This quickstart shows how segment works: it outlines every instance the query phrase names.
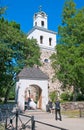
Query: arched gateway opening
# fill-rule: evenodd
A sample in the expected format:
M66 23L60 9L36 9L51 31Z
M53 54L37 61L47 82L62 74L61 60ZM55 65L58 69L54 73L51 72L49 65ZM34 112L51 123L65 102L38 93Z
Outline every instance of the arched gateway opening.
M38 68L34 67L32 68L25 68L17 75L16 90L16 98L18 105L19 109L24 110L25 108L25 102L28 98L30 96L37 104L37 108L44 110L46 110L46 105L48 101L48 76L44 73L37 67Z
M42 89L37 85L31 84L33 85L31 85L25 89L25 102L27 102L29 97L32 99L33 99L33 101L37 104L37 108L40 109L42 109Z

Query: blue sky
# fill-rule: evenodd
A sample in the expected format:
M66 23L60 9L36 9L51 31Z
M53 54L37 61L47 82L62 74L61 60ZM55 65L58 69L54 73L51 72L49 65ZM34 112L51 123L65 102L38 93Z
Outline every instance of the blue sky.
M30 30L32 29L33 25L33 17L34 13L38 12L39 11L39 7L41 4L42 8L42 12L43 10L48 16L48 29L56 32L58 31L58 27L61 23L61 19L62 11L65 0L0 0L0 5L3 6L7 6L8 8L6 12L5 17L7 19L10 21L15 21L21 25L21 30L26 33ZM77 8L81 8L84 7L84 0L74 0L77 6Z

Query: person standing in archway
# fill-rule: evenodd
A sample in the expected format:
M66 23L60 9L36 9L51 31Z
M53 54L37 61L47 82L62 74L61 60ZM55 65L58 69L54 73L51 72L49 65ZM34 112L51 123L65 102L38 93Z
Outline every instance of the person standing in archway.
M31 99L32 98L28 97L28 111L30 109L30 105Z

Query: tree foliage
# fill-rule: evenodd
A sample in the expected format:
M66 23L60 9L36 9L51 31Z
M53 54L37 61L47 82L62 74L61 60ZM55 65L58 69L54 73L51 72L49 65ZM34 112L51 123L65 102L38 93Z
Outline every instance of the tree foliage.
M58 42L60 43L56 46L56 53L54 53L51 57L52 61L52 65L55 71L55 77L57 77L62 83L62 87L65 88L68 86L73 86L74 90L74 96L76 99L76 94L80 92L80 93L84 94L84 8L80 9L82 10L77 10L76 7L76 5L73 0L66 0L63 11L62 16L62 25L59 26L58 31L59 29L58 33L60 37Z
M7 8L6 6L4 7L0 7L0 16L4 14Z
M58 96L56 91L52 91L51 93L50 91L49 97L54 104Z
M26 35L20 30L20 25L13 21L11 22L9 22L2 17L0 19L0 95L5 96L5 99L7 99L9 92L11 88L14 84L14 79L17 73L25 66L31 66L31 68L34 64L39 65L40 65L40 50L35 39L27 39Z

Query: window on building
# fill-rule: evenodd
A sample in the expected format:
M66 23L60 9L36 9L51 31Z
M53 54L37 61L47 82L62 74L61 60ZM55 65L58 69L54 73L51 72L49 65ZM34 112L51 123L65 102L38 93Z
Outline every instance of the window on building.
M43 41L43 36L40 36L40 42L42 45Z
M41 21L41 26L44 27L44 21Z
M47 63L48 63L48 59L44 59L44 62Z
M49 38L49 44L51 47L52 39L52 38Z
M45 15L42 11L41 15L44 17Z
M35 22L35 26L37 26L37 22Z

